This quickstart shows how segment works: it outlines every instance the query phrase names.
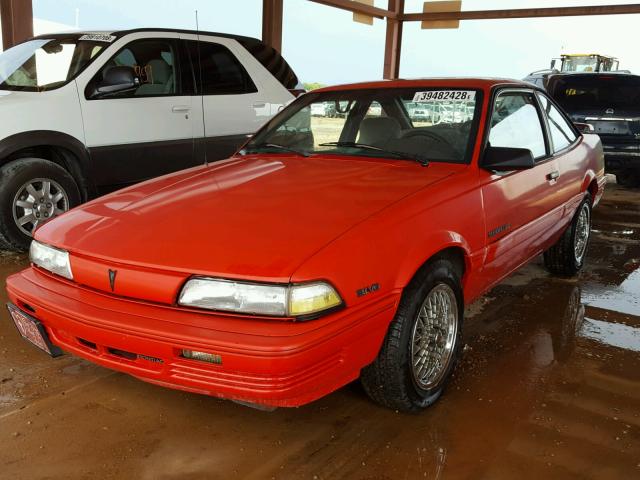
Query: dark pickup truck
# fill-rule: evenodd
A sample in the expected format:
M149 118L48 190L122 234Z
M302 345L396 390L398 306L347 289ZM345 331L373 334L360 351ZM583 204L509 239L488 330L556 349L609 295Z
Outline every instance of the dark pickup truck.
M601 138L605 156L606 172L615 174L618 183L625 186L636 187L640 186L640 76L627 73L608 72L604 73L561 73L549 75L546 80L546 90L565 110L574 122L590 124Z

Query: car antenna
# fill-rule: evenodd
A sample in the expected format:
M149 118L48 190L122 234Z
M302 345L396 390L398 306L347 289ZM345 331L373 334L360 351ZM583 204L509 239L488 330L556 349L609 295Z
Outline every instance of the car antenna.
M200 35L198 14L198 10L196 8L195 13L196 30L197 44L198 65L199 75L199 88L203 90L202 73L202 67L200 45ZM204 95L202 90L200 91L201 105L202 120L203 130L203 135L202 144L204 148L204 162L205 166L208 166L207 150L206 139L206 124L204 106Z

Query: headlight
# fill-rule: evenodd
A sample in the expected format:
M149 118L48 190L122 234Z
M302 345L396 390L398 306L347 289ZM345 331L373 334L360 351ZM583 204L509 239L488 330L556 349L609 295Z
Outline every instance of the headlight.
M259 284L212 278L196 277L187 281L180 294L178 301L180 305L216 310L252 314L275 316L297 316L312 315L343 304L341 298L332 286L323 282L287 286L281 285Z
M31 262L36 265L44 269L73 281L73 275L71 269L68 252L60 249L55 248L34 240L31 243L29 253Z
M279 316L286 316L286 308L287 286L263 285L224 280L205 278L192 278L184 285L179 300L180 305L192 306L216 310Z

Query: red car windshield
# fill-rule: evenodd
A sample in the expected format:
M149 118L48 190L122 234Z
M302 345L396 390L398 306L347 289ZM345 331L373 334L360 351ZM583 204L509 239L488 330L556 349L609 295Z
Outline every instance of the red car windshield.
M416 160L425 164L430 161L458 163L467 163L470 159L476 123L479 115L480 92L473 89L432 88L418 87L414 88L387 88L374 90L366 89L335 91L305 94L268 123L245 148L244 152L271 151L288 151L303 155L326 154L361 156L406 160Z

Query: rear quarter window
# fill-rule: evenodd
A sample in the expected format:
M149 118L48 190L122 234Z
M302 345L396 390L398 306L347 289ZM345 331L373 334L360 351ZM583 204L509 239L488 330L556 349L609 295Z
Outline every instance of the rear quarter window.
M539 96L542 108L547 120L551 137L554 152L557 152L571 145L577 138L577 136L569 123L560 112L548 99L545 95L539 94Z
M298 86L299 81L295 73L281 55L273 48L255 39L238 39L242 46L247 50L287 89L294 89Z

